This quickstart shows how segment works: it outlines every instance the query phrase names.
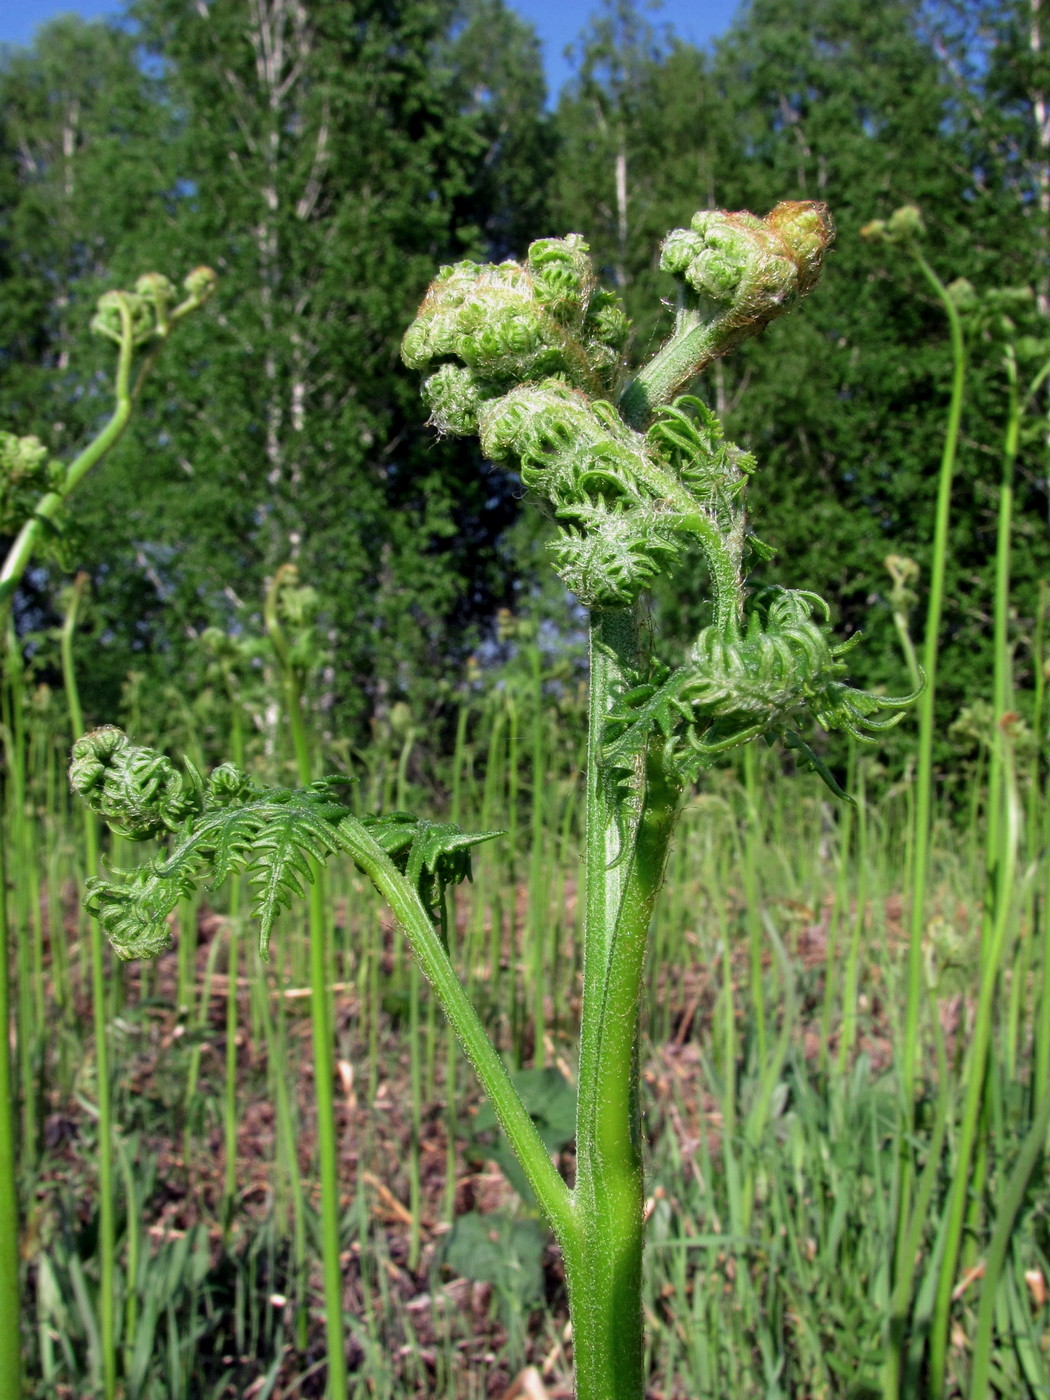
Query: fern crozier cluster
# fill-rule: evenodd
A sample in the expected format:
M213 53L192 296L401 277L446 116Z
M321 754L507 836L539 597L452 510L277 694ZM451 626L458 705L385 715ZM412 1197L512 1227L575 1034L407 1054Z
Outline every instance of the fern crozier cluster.
M617 296L598 287L585 241L575 233L564 238L539 240L531 245L526 261L484 265L466 261L440 269L401 345L405 364L425 373L423 392L435 425L443 431L464 435L476 432L484 405L519 384L553 378L600 396L616 391L622 378L629 324Z
M660 265L690 290L690 299L713 329L713 347L723 354L745 336L759 333L772 318L791 308L816 286L832 231L826 206L811 202L780 202L765 219L746 212L702 211L693 216L689 229L675 229L662 244Z
M668 778L681 784L721 753L757 737L783 740L823 768L794 728L805 717L864 739L897 722L912 697L880 697L848 686L844 656L851 645L833 641L823 600L802 591L775 590L750 600L743 580L746 550L768 559L771 551L747 532L742 496L755 459L724 440L721 424L700 399L678 394L705 366L806 297L817 284L834 231L828 209L817 202L780 203L764 219L747 212L701 211L662 242L661 265L680 285L676 325L669 341L629 384L620 386L626 325L617 302L598 288L585 243L576 235L532 244L525 265L463 263L441 270L403 341L403 358L426 375L423 391L436 425L446 431L477 434L486 457L513 468L559 527L548 551L563 582L591 609L625 608L661 573L673 573L690 553L700 552L706 564L714 619L700 634L685 665L673 671L656 663L639 671L607 719L609 764L640 764L643 750L658 742ZM893 237L908 237L914 222L908 213L894 216Z
M41 495L59 488L65 479L65 465L51 457L45 444L35 435L20 436L0 430L0 534L12 537L31 514Z
M130 324L132 344L137 347L166 336L174 323L201 306L212 296L217 286L217 276L209 267L197 267L183 279L184 296L180 302L177 289L164 274L152 272L144 274L137 279L134 290L111 290L101 294L90 327L97 334L119 345L124 339L126 322Z

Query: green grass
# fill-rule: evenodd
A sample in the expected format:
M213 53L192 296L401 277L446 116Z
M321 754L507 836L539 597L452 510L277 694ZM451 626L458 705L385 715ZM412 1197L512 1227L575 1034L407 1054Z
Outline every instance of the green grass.
M712 775L684 813L652 939L643 1076L650 1200L646 1305L652 1397L883 1397L888 1355L899 1361L902 1396L924 1396L942 1253L971 1119L976 1122L982 1172L965 1176L960 1261L951 1278L945 1396L1050 1395L1050 1309L1039 1305L1039 1279L1050 1279L1047 1193L1040 1169L1047 1111L1030 1068L1047 1035L1045 832L1019 830L1012 898L989 901L982 855L987 793L955 795L953 812L935 811L926 892L915 1114L902 1113L898 1067L907 1027L909 787L888 789L856 761L853 788L879 794L854 812L830 804L815 778L782 779L763 752L745 770ZM284 917L265 973L246 937L231 985L229 955L243 915L200 905L192 961L175 951L108 984L116 1207L115 1366L127 1398L322 1395L327 1371L306 918ZM527 1252L529 1210L485 1154L499 1151L472 1129L479 1096L371 887L350 866L334 866L327 881L338 1169L337 1227L350 1396L499 1395L526 1361L541 1367L552 1394L567 1393L566 1303L559 1261L548 1247L535 1293L535 1264L487 1280L459 1279L444 1262L452 1222L478 1210ZM33 1085L18 1144L27 1394L41 1399L102 1394L97 1085L87 926L75 903L84 868L82 824L57 780L64 746L35 732L27 746L25 802L7 811L7 849L33 851L39 918L17 879L11 917L22 956L13 968L20 1085ZM429 807L454 801L462 824L520 833L479 852L475 883L456 892L452 949L510 1066L550 1065L572 1077L578 995L579 726L526 693L480 700L461 721L454 761L443 768L395 738L392 803L424 786ZM1039 817L1046 810L1026 758L1014 786L1018 802ZM975 1018L987 1026L991 1053L976 1090L972 1070ZM995 976L980 985L989 910L998 917ZM892 1263L899 1233L914 1264L904 1291ZM236 1176L227 1176L223 1142L238 1141ZM236 1071L236 1121L231 1121L227 1065ZM903 1159L910 1162L908 1197L898 1209Z

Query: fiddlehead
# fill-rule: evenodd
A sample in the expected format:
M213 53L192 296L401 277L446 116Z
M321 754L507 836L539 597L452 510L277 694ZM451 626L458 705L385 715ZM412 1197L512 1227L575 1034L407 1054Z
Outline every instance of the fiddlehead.
M139 278L134 291L112 290L100 296L90 329L118 346L113 411L108 422L68 466L51 459L36 438L19 438L0 432L0 531L18 530L0 570L0 608L8 604L34 554L49 549L65 565L70 565L69 530L64 518L66 501L78 484L118 440L129 422L133 406L148 373L174 326L209 300L218 282L211 268L201 267L188 274L183 284L185 295L179 302L173 285L161 274L151 273ZM136 377L131 380L137 352L141 350Z
M773 318L792 308L816 286L834 230L826 205L810 202L782 202L764 219L746 212L701 211L693 216L689 229L672 230L662 245L660 267L674 276L679 287L679 305L674 335L624 390L619 407L627 421L641 427L714 359L727 353L747 337L761 333Z
M0 535L13 537L33 515L38 501L46 494L61 487L65 478L65 467L62 462L51 457L46 446L34 435L20 437L5 431L0 431ZM51 522L52 528L49 540L61 539L61 527L57 519Z
M616 296L598 287L584 239L572 233L563 239L543 239L531 245L525 265L509 261L494 266L463 262L441 269L403 340L401 353L407 365L427 374L422 392L438 429L463 435L477 431L482 405L520 384L554 377L594 394L605 395L619 388L629 324Z
M217 285L216 275L209 267L198 267L183 279L184 297L179 301L177 289L165 275L153 272L144 274L137 280L133 291L116 290L106 291L99 299L90 327L95 332L120 346L127 336L129 322L131 343L136 348L165 339L176 324L205 303L213 294Z

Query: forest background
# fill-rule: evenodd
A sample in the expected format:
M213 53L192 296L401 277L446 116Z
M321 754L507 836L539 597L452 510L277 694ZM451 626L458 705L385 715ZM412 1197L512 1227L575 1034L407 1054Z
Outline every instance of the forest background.
M649 309L672 288L657 267L659 237L704 206L765 212L779 199L824 199L839 231L823 282L803 317L787 318L716 369L704 389L734 438L759 457L750 506L776 556L753 582L808 583L831 601L839 630L867 633L853 670L859 684L903 688L885 556L900 553L927 565L951 357L943 314L910 263L894 268L859 238L864 223L913 201L928 224L928 256L944 280L1033 290L1021 319L1041 338L1050 306L1050 22L1038 1L865 0L753 0L709 53L675 38L626 0L599 10L575 49L573 77L550 102L535 30L498 0L224 0L135 0L120 24L56 20L0 61L0 423L68 457L107 413L106 352L87 335L95 297L151 268L175 277L206 261L222 278L214 311L187 328L106 468L87 481L62 564L91 574L95 598L80 668L88 717L115 719L134 701L145 738L163 731L172 675L191 693L205 627L250 627L268 576L289 559L324 592L320 626L330 651L315 694L329 730L362 741L402 702L435 734L451 694L508 653L499 608L537 619L545 648L582 665L580 616L543 567L542 527L522 515L518 480L481 462L470 442L440 440L423 421L415 378L401 367L398 342L439 262L520 256L535 237L580 230L635 316L634 353L642 359L665 330ZM1005 391L998 352L977 342L955 494L939 730L989 689L995 522ZM1018 691L1031 689L1025 644L1050 562L1045 423L1028 430L1018 462L1013 595ZM33 569L18 599L17 625L41 679L56 669L61 569ZM653 624L684 643L701 620L694 600L656 591Z

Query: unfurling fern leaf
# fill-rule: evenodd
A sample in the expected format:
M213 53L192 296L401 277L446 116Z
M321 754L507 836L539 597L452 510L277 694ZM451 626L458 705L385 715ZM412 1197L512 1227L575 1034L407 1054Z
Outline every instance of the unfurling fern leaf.
M728 641L715 625L701 631L687 664L670 673L665 666L622 696L606 720L604 763L615 782L630 774L641 756L659 742L668 776L691 781L721 754L763 735L770 743L779 738L800 755L838 796L845 795L831 774L796 731L797 722L806 715L828 730L842 730L863 743L897 724L917 695L884 696L852 687L845 681L845 657L857 638L836 644L812 614L827 611L824 601L810 593L772 588L756 600L743 635Z
M427 910L436 921L440 918L440 901L445 888L472 879L471 848L504 834L501 830L467 834L453 824L435 823L401 812L394 812L381 817L367 816L362 819L362 825L391 859L395 865L413 881Z
M86 907L97 917L121 960L156 957L170 946L169 914L202 883L211 890L239 871L246 872L252 891L252 914L260 920L260 955L266 960L274 919L303 895L316 870L338 851L356 854L363 828L412 879L426 908L435 919L443 888L471 877L470 847L502 833L467 834L455 826L427 823L403 813L359 819L332 795L341 778L325 779L300 789L261 787L231 764L222 765L205 783L192 767L184 779L164 755L145 747L134 746L120 730L108 726L78 740L70 772L73 787L114 830L144 838L171 829L180 818L170 851L112 880L90 879Z

